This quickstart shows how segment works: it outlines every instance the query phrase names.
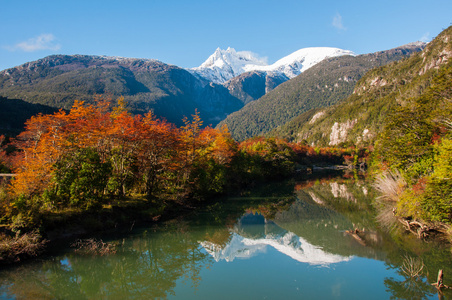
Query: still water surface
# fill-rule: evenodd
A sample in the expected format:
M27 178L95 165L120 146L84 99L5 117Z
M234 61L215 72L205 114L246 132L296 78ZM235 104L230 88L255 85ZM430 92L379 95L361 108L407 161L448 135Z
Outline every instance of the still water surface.
M391 299L438 299L437 291L429 283L435 281L438 268L445 269L445 284L452 285L452 265L450 249L434 242L422 242L398 229L384 230L376 220L376 213L373 205L374 193L364 180L334 178L299 182L292 181L271 185L246 193L240 197L229 198L182 217L147 228L137 228L127 234L97 237L116 244L117 254L102 256L84 255L69 248L50 257L0 271L0 298L9 299ZM400 269L410 259L425 264L421 277L412 278ZM345 232L355 227L365 232L358 239ZM449 299L452 295L447 292L442 299Z

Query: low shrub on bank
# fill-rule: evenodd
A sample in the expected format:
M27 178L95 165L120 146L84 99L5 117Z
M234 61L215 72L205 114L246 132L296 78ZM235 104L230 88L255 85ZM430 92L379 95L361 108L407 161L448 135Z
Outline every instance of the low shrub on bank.
M36 231L23 234L18 233L14 236L10 236L5 233L0 233L0 262L5 263L19 261L22 259L39 255L44 249L44 247L47 241L43 239L41 235Z

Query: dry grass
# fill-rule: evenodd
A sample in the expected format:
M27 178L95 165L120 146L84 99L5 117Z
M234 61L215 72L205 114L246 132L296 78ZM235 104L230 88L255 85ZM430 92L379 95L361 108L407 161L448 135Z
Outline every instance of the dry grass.
M13 237L4 234L0 234L0 262L7 263L19 261L24 258L36 256L40 254L44 249L47 241L42 239L41 235L38 232L34 231L33 232L22 234L23 235L17 234Z
M384 173L377 176L373 185L373 186L381 195L376 199L378 204L378 213L377 220L382 226L388 230L392 230L397 228L397 220L394 215L395 205L399 200L399 198L405 187L406 183L400 172L396 170L397 171L387 171Z
M400 172L396 170L397 171L388 171L382 174L377 176L375 181L373 185L376 190L380 192L381 195L378 197L379 199L391 202L397 202L401 193L406 185L406 183L403 177Z
M97 240L97 239L92 238L90 239L78 240L71 245L73 247L77 248L76 251L77 252L85 254L97 255L101 255L101 256L105 255L114 254L116 253L116 245L112 243L106 243L101 240Z

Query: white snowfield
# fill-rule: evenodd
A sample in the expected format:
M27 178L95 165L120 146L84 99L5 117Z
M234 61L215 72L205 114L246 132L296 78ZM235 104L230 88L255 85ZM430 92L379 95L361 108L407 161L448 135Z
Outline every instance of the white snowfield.
M281 59L270 65L268 65L265 58L261 58L252 52L246 51L240 51L238 53L235 49L229 47L226 51L219 48L199 67L188 69L191 73L195 74L216 83L221 84L243 73L251 71L260 71L274 74L275 75L284 75L289 79L293 78L326 58L347 55L356 56L352 51L328 47L314 47L301 49Z

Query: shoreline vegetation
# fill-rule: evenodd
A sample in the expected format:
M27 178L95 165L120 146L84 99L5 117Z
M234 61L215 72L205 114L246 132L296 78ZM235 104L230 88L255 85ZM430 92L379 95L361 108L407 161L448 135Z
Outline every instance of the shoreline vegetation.
M375 142L375 149L372 155L372 171L375 175L375 187L380 191L381 196L378 200L388 213L395 215L406 228L420 237L424 237L432 233L441 232L451 240L452 232L452 131L450 115L452 115L452 61L449 61L436 70L432 70L431 78L423 89L421 94L408 99L391 110L387 117L387 121L381 133Z
M0 250L0 263L15 262L44 253L47 240L54 241L58 238L74 238L88 233L120 227L133 228L136 222L155 222L178 214L184 210L193 209L214 198L226 195L239 195L241 191L269 181L306 174L336 165L350 168L367 163L369 153L368 149L330 147L326 148L315 148L305 144L289 143L282 139L258 137L238 143L233 140L226 127L218 128L204 127L197 111L190 119L184 118L184 126L178 128L164 120L159 120L152 114L132 116L127 110L127 105L122 97L116 102L98 95L94 104L77 101L69 112L61 110L53 114L34 116L26 122L25 131L13 139L0 138L0 173L15 173L14 177L0 182L0 210L1 215Z

